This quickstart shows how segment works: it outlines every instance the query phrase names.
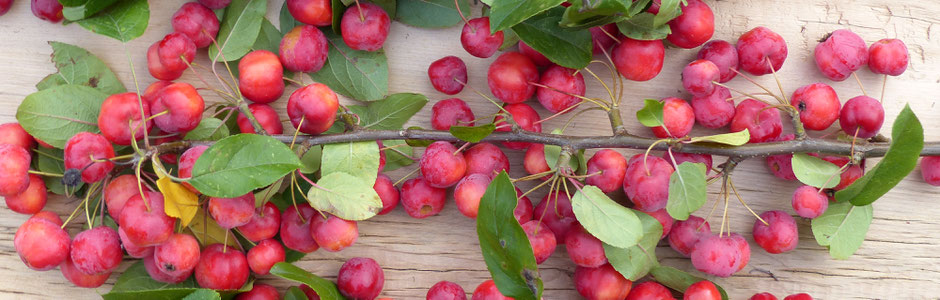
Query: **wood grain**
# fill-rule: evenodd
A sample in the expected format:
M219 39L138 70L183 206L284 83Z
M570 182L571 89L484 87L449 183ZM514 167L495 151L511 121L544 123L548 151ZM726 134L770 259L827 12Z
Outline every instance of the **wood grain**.
M925 184L917 170L875 205L874 222L861 249L850 260L834 260L814 241L807 220L799 220L801 239L797 251L771 256L752 243L753 255L749 266L731 278L715 280L729 291L732 299L744 299L757 292L768 291L780 296L806 291L818 299L935 299L940 286L940 256L938 249L940 227L937 188ZM738 35L756 26L766 26L782 35L788 42L789 56L780 74L786 92L816 81L831 84L843 100L861 94L855 81L831 82L820 75L813 63L813 48L827 32L848 27L869 43L889 36L906 41L912 58L907 73L888 80L884 107L889 120L883 130L889 132L891 119L909 102L927 129L926 140L940 140L940 109L935 106L940 88L940 43L935 25L940 23L940 3L934 1L888 0L832 1L816 0L769 1L707 1L717 16L715 38L734 41ZM385 296L400 299L423 299L427 289L440 279L458 282L468 293L488 277L476 239L473 221L462 216L450 203L440 215L421 220L411 219L401 210L360 223L361 236L354 246L340 253L317 252L309 255L298 265L323 277L333 278L344 260L356 256L374 257L386 271ZM104 60L131 91L136 89L131 70L136 71L141 88L154 81L146 71L145 48L171 31L168 18L183 1L151 1L151 25L144 36L126 44L90 33L75 25L50 24L31 15L28 1L19 0L0 22L0 122L13 122L16 107L40 79L54 71L47 42L53 40L80 45ZM485 71L492 59L471 58L459 45L459 27L436 30L413 28L394 22L385 50L389 58L391 92L420 92L437 101L448 97L433 90L426 77L428 63L447 54L464 58L471 72L469 84L481 91L487 91ZM41 272L29 271L18 258L12 245L13 233L27 217L2 208L0 220L0 299L94 299L111 288L107 285L98 289L76 289L56 270ZM644 98L685 97L679 80L682 66L694 58L696 50L669 49L662 74L648 82L626 82L624 116L630 132L651 135L632 116ZM797 183L781 181L768 173L762 159L750 159L737 168L734 178L751 207L758 211L777 209L792 213L789 202ZM574 268L562 247L541 269L546 289L545 299L577 299L572 282ZM569 128L569 134L609 134L608 122L602 113L589 113ZM754 218L741 206L734 203L729 211L731 229L749 237ZM665 264L694 272L688 259L681 258L663 242L657 251ZM468 101L478 117L490 115L497 109L467 89L458 96ZM863 69L858 75L869 94L880 95L882 78ZM50 199L47 209L66 215L78 202L59 197ZM524 174L520 152L510 152L514 177ZM410 122L428 128L430 104ZM275 24L282 1L271 1L268 16ZM594 81L588 80L588 94L602 96L606 92ZM266 276L260 280L284 288L291 283ZM757 89L738 78L730 84L753 92ZM543 124L546 132L563 124L564 117ZM188 72L182 80L201 86L196 77ZM82 220L68 226L72 235L80 231ZM602 65L591 65L592 70L610 76ZM765 76L758 81L773 86L773 77ZM401 177L411 168L390 173L393 178ZM718 187L709 187L711 201L715 201ZM273 104L283 114L286 99ZM208 101L219 101L217 97L203 90ZM206 64L205 54L200 54L198 62ZM693 134L713 133L697 128ZM777 280L759 270L772 272ZM542 117L550 114L538 107ZM534 202L545 193L535 193Z

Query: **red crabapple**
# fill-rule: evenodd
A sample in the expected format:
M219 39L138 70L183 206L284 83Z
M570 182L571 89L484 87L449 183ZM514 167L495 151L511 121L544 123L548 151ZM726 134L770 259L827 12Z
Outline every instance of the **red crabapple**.
M149 132L153 125L151 120L142 121L150 117L150 104L145 101L138 103L139 98L136 93L122 93L112 95L105 99L101 106L98 118L97 123L102 135L109 141L115 144L127 146L131 144L132 140L140 140L145 136L145 132ZM142 106L143 115L141 111Z
M576 268L574 276L575 286L579 294L586 299L591 300L625 299L630 292L632 286L632 282L624 277L609 264L605 264L595 268L590 268L579 266Z
M428 291L426 297L427 300L467 300L466 294L462 287L455 283L448 281L440 281L432 286Z
M366 51L375 51L381 49L388 35L390 24L390 19L386 11L377 5L367 2L356 2L356 5L350 5L343 14L341 21L341 31L344 42L352 49Z
M898 39L882 39L872 44L869 49L869 58L868 65L870 70L874 73L895 76L901 75L906 69L909 62L909 55L908 50L904 42Z
M319 83L313 83L302 88L295 90L289 98L287 106L287 113L294 128L297 128L301 132L314 135L322 133L329 129L334 123L339 105L337 95L326 85Z
M48 21L52 23L57 23L63 19L63 7L58 1L54 0L31 0L31 10L34 15L39 19Z
M337 278L337 287L342 295L355 300L360 300L375 299L383 289L385 279L383 271L376 261L370 258L356 257L348 260L341 266Z
M61 218L55 213L50 211L40 211L29 218L31 219L35 218L40 219L44 219L54 223L57 225L62 226L63 222Z
M744 237L739 234L735 233L731 233L725 237L730 239L732 244L737 248L737 252L740 254L740 258L737 262L735 268L735 272L742 270L748 263L750 259L751 253L750 246Z
M355 243L359 236L358 225L356 221L345 220L335 216L327 214L325 218L318 215L314 216L310 223L311 229L311 234L314 239L321 248L329 252L338 252L350 246Z
M165 67L171 70L186 70L195 57L196 47L193 41L187 36L178 32L174 32L165 36L158 44L157 53L161 63Z
M714 16L710 7L702 1L694 0L690 0L687 5L681 6L681 14L674 19L668 22L671 32L666 38L671 43L681 48L690 49L697 47L710 39L714 33Z
M172 277L188 277L193 271L200 259L200 246L198 241L191 235L178 233L175 233L162 244L155 246L154 251L154 262L158 270Z
M705 165L706 170L706 174L710 173L712 168L713 163L712 156L708 154L699 154L691 153L673 152L668 151L663 153L663 159L670 163L672 163L674 159L676 166L680 165L685 162L697 163L701 163Z
M13 2L13 0L0 0L0 16L4 15L5 14L9 11L12 6Z
M813 219L820 216L827 210L829 203L827 196L819 191L817 188L811 186L803 185L796 189L793 194L791 203L793 208L799 216L806 218Z
M192 2L185 3L172 15L171 23L174 31L186 35L194 44L196 48L203 48L209 46L216 37L220 27L220 23L215 13L206 5L200 4L205 1L200 1L200 3Z
M786 43L780 35L765 27L759 26L741 35L737 42L736 48L738 55L740 69L757 76L768 74L779 70L782 66L787 56L788 52Z
M114 165L109 159L113 158L115 154L113 147L109 141L104 137L100 135L88 132L80 132L68 140L64 148L64 166L68 169L77 169L81 170L82 178L84 182L91 183L99 181L105 178L109 172L113 169ZM92 159L101 161L95 163Z
M592 36L592 54L597 55L609 50L614 44L619 43L620 36L620 32L615 23L605 25L592 27L589 30Z
M147 203L144 202L145 198L138 193L129 198L121 211L119 225L125 232L130 242L141 247L155 246L164 242L172 235L175 223L175 219L166 215L164 211L164 198L162 194L157 192L144 192Z
M316 26L324 26L332 24L332 8L330 0L287 0L286 3L289 13L299 22Z
M471 297L472 300L510 300L514 298L504 296L497 288L494 281L491 279L483 282L475 289Z
M503 151L496 146L486 142L476 144L464 151L464 154L467 165L467 174L482 174L488 176L494 176L501 171L509 172L510 168L510 164L508 158Z
M672 137L675 138L683 137L689 134L694 126L695 120L693 109L685 100L673 97L663 99L664 104L663 111L663 120L664 126L652 127L651 129L655 136L662 138Z
M59 265L60 270L64 277L78 287L89 288L95 288L99 287L105 283L112 273L110 272L104 272L96 274L87 274L77 268L70 257L66 257L66 259L63 263Z
M478 212L480 200L485 192L491 180L489 176L482 174L476 173L474 174L470 174L459 181L454 190L454 197L458 210L464 215L470 218L476 218Z
M278 113L270 106L266 104L254 103L248 106L249 110L267 134L274 135L278 135L283 134L283 128ZM239 113L236 120L238 127L242 133L256 133L251 121L243 113Z
M778 155L772 155L765 158L766 165L770 170L773 175L781 179L793 181L793 180L797 180L796 176L793 171L792 164L792 154L782 154ZM793 140L796 136L793 134L779 136L775 141L786 141Z
M14 236L13 242L15 250L23 262L31 269L39 271L49 270L56 267L66 260L69 255L70 241L68 233L57 224L50 220L43 218L30 218L19 227Z
M696 122L708 128L715 129L723 127L730 123L733 118L735 111L735 105L731 98L730 92L727 88L718 86L710 95L703 97L693 97L691 103Z
M386 151L391 150L389 149L385 149L384 145L381 140L376 140L377 145L379 149L379 163L377 172L382 172L384 169L386 162Z
M731 122L730 132L738 132L747 129L750 135L749 143L759 143L768 142L777 139L780 135L782 131L782 121L780 117L778 109L769 107L769 105L753 99L746 99L737 105L734 116Z
M146 115L150 113L149 107L153 105L159 95L159 91L173 83L172 81L159 80L152 83L145 89L143 94L141 94L141 99L149 106L145 111Z
M553 113L558 113L564 111L569 111L570 107L578 105L582 99L572 95L584 96L585 92L585 83L582 75L579 71L555 65L553 65L544 71L540 76L540 84L546 87L538 87L536 94L539 103L549 111Z
M663 234L661 235L661 239L666 237L670 232L675 221L669 213L664 209L666 208L651 212L642 212L654 218L659 222L663 229Z
M434 104L431 115L431 125L434 130L449 130L451 126L473 126L475 117L472 111L466 102L458 98L448 98L450 99L441 100Z
M710 235L701 239L695 246L691 254L691 260L696 269L702 272L719 277L728 277L737 271L740 264L741 256L741 252L736 244L730 236L726 236Z
M36 140L28 133L24 129L20 124L15 122L13 123L7 123L0 125L0 144L11 144L22 147L27 150L34 148L36 145Z
M299 287L302 292L308 297L308 300L320 300L319 296L315 291L305 284L301 284Z
M548 166L544 151L545 144L531 144L526 150L524 157L524 167L528 174L538 174L550 171L552 166ZM547 175L542 179L548 179Z
M199 145L190 148L185 151L180 155L179 159L178 168L178 177L182 179L186 179L191 178L193 168L195 164L198 159L209 147L205 145ZM190 183L183 182L184 186L191 191L195 193L200 193L196 189L189 184Z
M697 59L703 59L713 62L718 68L720 73L719 82L724 83L729 81L737 75L734 71L738 70L738 54L736 48L729 42L722 40L714 40L705 44L699 51L697 55Z
M518 46L519 52L525 55L531 59L533 63L540 67L547 67L553 65L551 61L542 54L533 48L528 45L523 41L519 41Z
M283 36L279 45L279 59L285 69L295 72L311 73L319 71L326 62L328 55L328 42L324 34L317 27L310 25L302 25L294 28Z
M375 190L383 204L383 209L377 214L382 215L387 214L396 208L400 200L400 192L388 176L383 174L379 174L372 188Z
M150 255L143 258L144 265L145 269L150 277L154 280L165 283L173 284L177 284L183 282L191 276L191 272L180 276L172 276L164 273L157 268L153 255Z
M414 218L421 219L437 214L442 210L447 198L446 189L433 187L423 178L415 178L407 181L402 185L400 200L403 207L408 215Z
M647 281L633 286L626 298L626 300L675 300L672 296L672 294L665 286L653 281Z
M788 296L783 299L785 300L813 300L813 298L808 294L804 293L800 293L798 294L793 294Z
M628 162L623 184L623 189L637 210L644 211L655 211L665 207L668 197L668 192L669 178L674 171L673 167L670 163L659 157L637 154L630 158Z
M516 103L514 104L508 104L503 107L512 117L512 121L519 125L520 129L533 132L540 133L542 129L540 121L540 117L536 111L530 106L524 103ZM494 124L497 124L496 132L508 132L513 130L512 125L507 121L501 123L499 122L505 118L501 115L494 118ZM507 148L515 150L524 150L531 144L522 142L503 142L503 145Z
M229 229L244 225L251 221L255 210L255 195L250 192L242 196L231 198L222 198L210 197L208 207L209 214L215 219L220 227Z
M261 241L247 252L246 259L251 270L258 275L267 275L274 264L285 261L285 252L281 243L273 239L266 239Z
M539 81L539 74L535 64L526 56L518 52L505 52L489 65L487 76L488 85L493 96L507 103L520 103L525 101L532 97L536 90L536 86L531 84Z
M543 197L541 201L534 209L533 220L539 220L551 229L555 236L557 242L564 242L567 234L575 223L577 223L569 197L564 193L556 192Z
M314 217L318 217L316 210L306 203L292 205L285 209L281 216L281 220L279 232L282 241L287 248L299 252L308 253L316 251L319 247L312 235L310 223Z
M27 188L20 193L4 197L7 207L12 211L23 214L35 214L43 209L47 201L47 192L45 182L40 176L33 174L28 174L29 180Z
M756 243L769 253L776 254L790 251L796 248L798 241L798 232L795 220L788 214L782 211L776 210L762 213L760 217L769 224L766 225L758 219L755 222L753 228L753 236Z
M602 149L595 153L587 162L587 173L592 176L585 178L585 184L595 186L605 193L609 193L621 188L627 168L627 161L619 152L609 149Z
M446 188L455 185L466 173L466 162L463 155L453 144L443 141L439 141L433 143L427 147L420 160L420 168L426 182L433 187L440 188Z
M607 263L608 261L604 251L603 244L600 240L592 235L579 224L574 224L567 233L564 240L569 257L576 265L583 267L587 267L591 268L598 267Z
M222 9L228 6L231 2L231 0L198 0L199 3L202 4L207 7L214 10L218 9Z
M168 113L154 117L154 122L156 126L166 133L181 133L190 131L196 128L201 122L205 107L205 102L194 87L188 83L178 82L169 85L160 90L156 99L152 104L150 111L152 115L157 115L167 111Z
M202 253L194 272L194 276L200 287L209 289L224 290L232 290L241 288L249 278L249 268L245 255L240 251L232 247L221 244L213 244L205 248Z
M661 40L644 41L625 38L612 50L612 60L618 71L621 75L627 79L635 81L647 81L657 76L662 69L664 58L664 47Z
M78 233L75 237L72 242L70 249L70 257L77 269L86 274L93 274L108 273L116 269L122 260L123 253L120 244L120 238L117 232L112 228L105 226L100 226Z
M504 34L501 30L491 35L489 16L471 19L463 26L460 38L462 47L471 55L481 58L487 58L493 55L503 43Z
M283 94L285 86L283 78L283 67L277 55L267 50L255 50L242 57L238 64L239 78L239 89L242 95L249 100L256 103L269 103L275 101Z
M153 77L159 80L168 81L175 80L182 76L183 72L187 69L170 69L161 62L158 50L159 46L158 43L153 43L148 49L146 54L148 71Z
M829 34L824 41L820 43L815 47L814 54L816 65L823 75L832 80L837 81L842 81L849 77L852 73L860 69L868 63L869 56L865 41L861 39L858 35L847 29L839 29Z
M554 252L557 244L554 234L545 224L537 220L530 220L521 225L527 236L535 256L537 264L540 264L547 260Z
M839 118L839 113L841 108L841 104L835 91L832 87L823 83L815 83L803 86L796 90L791 97L791 104L800 112L800 119L805 127L810 130L822 130L826 129Z
M702 280L691 285L684 291L683 300L721 300L722 296L716 286L711 282L707 280Z
M688 220L680 220L675 222L668 237L669 246L684 256L689 257L698 242L703 238L711 235L710 224L702 218L695 216L689 216Z
M281 219L281 215L276 205L271 202L266 202L265 204L254 209L254 213L250 221L246 224L237 227L242 236L251 241L257 242L266 239L272 238L277 234Z
M251 290L247 292L241 293L236 296L233 300L276 300L281 299L278 290L274 287L270 285L258 283L254 283Z
M452 95L459 93L464 88L464 84L468 83L467 67L463 60L455 56L446 56L431 63L428 68L428 74L430 82L435 89L445 94Z
M837 191L845 188L853 183L864 174L864 160L860 164L850 164L851 161L848 157L836 156L826 156L821 158L841 168L848 164L850 165L841 173L839 184L832 189Z
M517 200L517 204L514 210L514 217L521 225L533 219L534 209L530 199L523 196L523 191L516 187Z
M865 139L871 138L877 134L883 124L884 118L884 110L880 102L872 97L864 96L858 96L848 100L841 109L839 120L840 125L842 129L847 135Z
M936 186L940 186L940 156L924 156L921 160L921 171L924 181L931 185Z
M123 229L124 228L118 227L118 234L121 241L122 246L129 256L136 258L153 257L155 246L141 247L131 243Z
M720 72L717 66L709 60L699 59L688 64L682 71L682 83L684 88L695 97L706 97L712 94L717 86L713 82L719 81L720 76Z
M769 293L765 292L764 293L760 293L756 294L749 298L749 300L777 300L777 298L773 295Z

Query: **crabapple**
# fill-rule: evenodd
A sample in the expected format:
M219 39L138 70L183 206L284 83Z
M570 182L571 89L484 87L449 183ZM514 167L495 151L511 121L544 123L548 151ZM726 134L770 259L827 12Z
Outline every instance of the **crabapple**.
M422 219L439 213L443 208L446 202L446 189L433 187L423 178L415 178L407 181L402 185L401 190L400 201L407 214L413 218Z
M591 268L580 266L576 268L574 276L575 288L582 297L591 300L625 299L630 292L632 286L632 282L624 277L609 264L604 264L598 267Z
M311 234L314 239L321 248L329 252L338 252L354 244L357 239L359 234L357 221L353 221L345 220L335 216L327 214L325 218L320 216L315 215L310 223L311 229Z
M267 50L255 50L242 57L238 64L239 90L244 97L256 103L269 103L275 101L283 94L285 86L283 78L283 67L277 55Z
M609 49L610 47L619 42L620 32L615 23L605 25L592 27L588 29L592 36L592 54L596 55L603 53Z
M482 174L476 173L474 174L470 174L459 181L454 190L454 197L458 210L464 215L470 218L476 218L478 212L480 200L485 192L491 180L489 176Z
M195 268L194 276L200 287L209 289L224 290L232 290L240 288L244 285L249 276L249 268L247 260L244 254L236 248L222 244L212 244L205 248L202 253L198 263Z
M545 155L544 150L545 145L541 144L531 144L526 150L524 157L524 163L523 165L528 174L538 174L550 171L552 166L548 165ZM542 178L548 179L547 176Z
M773 175L781 179L793 181L793 180L797 180L796 176L793 171L792 164L792 154L782 154L778 155L772 155L765 158L766 165L770 170ZM793 140L796 136L793 134L789 134L778 137L775 141L786 141Z
M519 52L525 55L531 59L533 63L540 67L547 67L553 65L551 61L542 54L527 44L523 41L520 41L518 45Z
M326 62L328 55L328 42L324 34L317 27L310 25L301 25L294 28L286 34L281 40L279 46L279 59L284 68L294 72L310 73L319 71Z
M420 168L426 182L433 187L440 188L446 188L455 185L466 173L466 162L463 155L453 144L443 141L439 141L433 143L427 147L420 160Z
M149 106L145 110L145 114L151 113L149 107L153 105L159 95L159 91L173 83L172 81L159 80L152 83L145 89L143 94L140 95L141 99Z
M196 128L201 122L205 107L204 100L194 87L188 83L179 82L168 85L159 91L156 100L152 103L150 111L152 115L163 114L153 118L156 126L166 133L182 133L190 131Z
M697 59L704 59L712 62L717 66L720 74L719 78L719 82L724 83L729 81L737 75L734 71L738 70L738 54L736 48L729 42L722 40L714 40L705 44L699 51L697 55Z
M199 3L193 2L189 2L182 5L173 15L171 21L172 26L175 32L181 33L188 37L194 44L196 48L203 48L209 46L216 37L220 27L219 19L213 11L203 3L208 1L199 1ZM220 5L223 7L228 4ZM218 4L213 6L219 6Z
M86 274L93 274L108 273L116 269L121 262L123 254L120 244L120 238L117 232L112 228L105 226L100 226L78 233L71 243L70 252L70 257L77 269Z
M793 294L788 296L783 299L785 300L813 300L813 298L808 294L804 293L800 293L798 294Z
M308 300L320 300L320 299L319 295L315 291L305 284L301 284L299 287L302 292L306 295Z
M864 174L864 160L859 164L850 164L851 160L847 157L837 156L826 156L821 158L841 168L849 164L841 174L839 184L831 189L837 191L845 188L853 183Z
M523 224L533 219L534 209L530 199L522 194L525 194L518 188L516 188L517 204L514 210L514 218L521 224Z
M790 251L796 248L798 241L798 232L795 220L788 214L782 211L776 210L762 213L760 217L769 224L765 224L759 219L755 221L752 232L756 243L769 253L776 254Z
M664 286L654 281L647 281L633 286L626 298L626 300L675 300L672 296L671 292Z
M692 215L686 220L680 220L675 222L672 227L668 239L670 247L684 256L689 257L696 245L701 239L711 235L710 224L702 218Z
M827 196L819 191L818 189L812 186L803 185L796 189L793 194L791 203L793 208L797 213L800 216L805 218L814 219L820 216L827 210L829 203Z
M561 193L556 191L543 197L540 203L535 207L533 219L539 220L551 229L555 236L557 242L564 242L567 234L577 221L573 211L570 199L565 193Z
M352 299L357 300L375 299L383 289L385 279L383 271L376 261L370 258L356 257L348 260L341 266L337 278L337 287L342 295Z
M123 229L124 228L118 227L118 234L121 241L122 246L129 256L136 258L153 257L155 246L141 247L131 243Z
M690 49L697 47L710 39L714 33L714 16L710 7L702 1L692 0L681 7L681 14L674 19L668 22L671 32L666 38L671 43L681 48Z
M545 87L538 87L536 94L539 103L549 111L553 113L558 113L564 111L570 111L570 108L579 104L583 100L573 95L584 96L585 93L585 83L582 74L575 70L555 65L547 69L541 74L539 83Z
M231 2L231 0L198 0L199 3L213 10L220 9L227 7Z
M200 244L192 235L175 233L162 244L155 246L154 251L154 262L158 270L172 277L188 277L193 271L200 259Z
M104 137L100 135L88 132L80 132L69 139L65 145L64 150L64 165L66 169L77 169L82 170L82 179L84 182L91 183L99 181L105 178L109 172L113 169L114 165L109 159L113 158L115 154L113 147L109 141ZM0 154L0 158L8 156ZM99 162L94 162L94 160L99 160Z
M280 230L279 231L281 240L288 249L294 250L299 252L308 253L315 251L320 247L313 238L310 223L314 217L318 216L317 212L307 203L292 205L285 209L281 216Z
M531 84L539 81L539 74L535 64L526 56L518 52L505 52L489 65L487 76L488 85L493 96L507 103L521 103L532 97L536 90L536 86Z
M714 92L716 86L713 82L719 81L720 73L718 68L715 64L708 60L702 59L698 59L688 64L682 71L682 82L684 89L696 97L706 97L710 95Z
M637 210L644 211L655 211L665 207L668 197L668 192L669 178L674 171L673 166L662 158L643 154L637 154L629 159L627 166L623 184L623 189Z
M185 69L170 69L161 62L159 52L158 54L159 43L153 43L148 49L146 54L148 71L153 77L159 80L168 81L175 80L182 76Z
M666 237L670 232L675 221L668 212L664 209L666 208L651 212L642 212L654 218L659 222L663 229L663 234L661 235L661 239Z
M509 112L512 117L512 121L519 125L519 127L523 130L540 133L542 129L540 121L540 117L536 111L530 106L524 103L515 103L503 106L504 110ZM494 118L494 124L497 124L496 132L508 132L513 130L512 127L508 121L502 122L504 117L500 115ZM530 143L520 142L503 142L503 145L507 148L515 150L523 150L529 147Z
M274 287L270 285L258 283L254 283L251 290L239 294L233 299L238 300L276 300L281 299L278 290Z
M841 108L841 104L835 91L832 87L823 83L815 83L803 86L796 90L791 97L791 104L800 112L800 119L806 129L815 130L822 130L826 129L839 118L839 112Z
M909 62L909 55L908 50L904 42L898 39L882 39L872 44L868 50L869 56L868 67L874 73L895 76L901 75L906 69Z
M592 176L585 178L585 184L598 187L602 192L607 193L613 192L622 186L627 166L627 161L619 152L609 149L602 149L595 153L586 163L587 169L586 173Z
M749 300L777 300L777 298L773 295L769 293L765 292L764 293L760 293L756 294L749 298Z
M59 265L60 270L64 277L78 287L89 288L95 288L99 287L105 283L112 273L110 272L105 272L94 274L87 274L77 268L70 256L65 258L67 259L63 263Z
M921 171L924 181L931 185L936 186L940 186L940 156L924 156L921 161Z
M287 113L294 128L301 132L314 135L322 133L329 129L334 123L339 105L337 95L326 85L319 83L313 83L302 88L295 90L289 98L287 105Z
M330 0L287 0L286 3L289 13L298 21L307 24L317 26L323 26L330 25L332 22L333 14Z
M383 204L383 209L377 214L382 215L390 213L398 204L400 200L400 192L388 176L383 174L379 174L372 188L375 190Z
M54 0L31 0L31 10L34 15L39 19L48 21L52 23L57 23L63 19L63 7L58 1Z
M251 270L258 275L267 275L274 264L285 261L285 251L281 243L273 239L266 239L261 241L247 252L246 259Z
M676 166L680 165L685 162L697 163L701 163L705 165L706 170L706 174L710 173L712 168L713 163L712 156L708 154L685 153L679 152L674 152L668 151L663 153L663 159L670 163L674 160Z
M432 286L428 291L426 297L427 300L467 300L466 294L462 287L455 283L448 281L440 281Z
M55 213L50 211L39 211L29 218L31 219L36 218L40 219L44 219L54 223L57 225L62 226L63 222L59 216Z
M249 110L267 134L276 135L283 134L283 128L278 113L270 106L266 104L254 103L248 106ZM240 112L237 117L236 121L239 128L242 133L256 133L253 125L246 115Z
M740 258L737 263L734 267L736 272L742 270L749 262L751 254L750 246L744 237L739 234L735 233L730 233L725 237L730 238L731 243L737 248L737 252L740 254Z
M468 53L476 57L483 58L487 58L493 55L503 43L504 37L503 30L490 35L490 22L489 17L480 17L471 19L463 26L461 33L460 40L463 47Z
M180 155L179 159L178 168L178 177L182 179L186 179L191 178L193 168L195 164L198 159L209 147L205 145L199 145L190 148L185 151ZM200 193L196 189L186 182L182 182L184 186L191 191L195 193Z
M655 136L662 138L672 137L674 138L683 137L689 134L694 126L695 120L693 109L685 100L673 97L663 98L663 120L664 126L652 127L651 129Z
M683 300L721 300L722 297L716 286L711 282L707 280L703 280L695 283L686 288L683 294Z
M730 132L738 132L747 129L750 135L749 143L759 143L768 142L777 139L780 135L782 131L782 121L780 117L778 109L770 107L768 104L752 99L746 99L737 105L730 127Z
M553 232L543 223L537 220L530 220L521 225L527 236L535 256L537 264L541 264L549 258L555 250L557 243Z
M847 135L865 139L871 138L877 134L883 124L884 118L884 110L880 102L874 98L862 95L849 99L843 106L840 112L839 122L842 129Z
M820 43L815 47L814 54L816 65L823 75L832 80L837 81L842 81L849 77L852 73L860 69L868 63L869 55L865 42L858 35L847 29L839 29L829 34L824 41Z
M29 174L28 187L20 193L4 197L7 207L12 211L23 214L35 214L43 209L47 201L47 193L45 181L40 176L33 174Z
M356 2L356 5L350 5L345 11L342 17L340 26L343 40L349 47L356 50L369 51L374 51L381 49L388 35L390 24L390 19L386 11L377 5L367 2Z
M58 224L45 218L32 217L22 224L17 230L14 236L13 242L15 250L23 262L31 269L41 271L52 269L59 265L67 259L70 254L69 248L71 243L68 233Z
M647 81L657 76L662 69L665 49L661 40L653 40L649 41L637 40L629 38L623 38L620 44L614 47L611 54L613 63L620 74L627 79L635 81Z
M703 97L693 97L691 103L696 122L708 128L715 129L723 127L730 123L733 118L735 111L735 105L731 98L730 92L727 88L719 86L715 88L713 92L707 96Z
M0 16L4 15L5 14L9 11L12 6L13 2L13 0L0 0Z
M145 101L138 103L139 96L135 93L123 93L112 95L105 99L101 106L98 118L97 123L102 135L109 141L115 144L125 146L130 145L132 140L139 140L143 138L146 132L149 132L153 125L152 120L145 120L150 117L150 104Z
M384 169L386 162L386 151L391 150L385 148L384 145L381 140L376 140L377 146L379 150L379 163L377 172L382 172Z
M464 154L467 166L467 174L482 174L488 176L494 176L501 171L509 172L510 168L510 164L508 158L503 151L493 144L483 142L476 144L464 151Z
M510 300L514 298L504 296L497 288L494 281L491 279L483 282L477 286L473 293L471 297L472 300Z
M281 215L276 205L270 202L266 202L265 204L254 209L254 212L249 222L243 225L237 227L242 236L251 241L255 242L272 238L277 234L281 219Z
M135 245L142 247L154 246L162 243L168 239L173 233L175 219L166 215L164 209L164 198L161 193L145 191L143 193L146 198L137 193L129 198L121 211L119 224L124 230L129 241Z
M250 192L242 196L231 198L222 198L210 197L208 207L209 214L215 219L220 227L229 229L244 225L250 222L254 216L255 206L255 195Z
M723 277L728 277L737 271L742 259L742 254L735 242L730 236L726 236L710 235L701 239L695 246L691 253L691 260L696 269L702 272L716 276Z
M782 66L788 54L787 44L780 35L765 27L759 26L743 34L739 38L737 42L736 48L738 56L740 69L757 76L768 74L779 70Z
M591 268L598 267L607 263L608 261L604 251L603 244L600 240L592 235L579 224L574 224L567 233L564 240L569 257L576 265Z
M193 41L187 36L178 32L174 32L165 36L158 44L157 53L161 64L165 67L171 70L186 70L195 57L196 47Z
M172 276L164 273L157 268L153 255L150 255L143 258L144 265L145 269L150 277L154 280L160 282L172 284L176 284L180 283L184 281L190 277L191 273L189 273L179 276Z
M451 126L473 126L475 117L472 111L466 102L458 98L448 98L450 99L441 100L434 104L432 108L431 121L431 126L436 130L449 130Z
M24 129L20 124L15 122L13 123L7 123L0 125L0 144L10 144L22 147L27 150L34 148L36 145L36 140L28 133Z
M463 60L455 56L446 56L431 63L428 68L428 74L430 82L435 89L445 94L452 95L459 93L467 82L467 67Z

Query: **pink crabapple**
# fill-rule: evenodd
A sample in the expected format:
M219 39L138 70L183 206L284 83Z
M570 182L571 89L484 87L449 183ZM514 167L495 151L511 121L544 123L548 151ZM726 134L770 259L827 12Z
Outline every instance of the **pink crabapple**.
M468 53L476 57L483 58L487 58L493 55L503 43L504 34L501 30L491 35L489 17L480 17L478 18L470 19L463 27L460 38L461 44Z
M463 60L455 56L446 56L431 63L428 68L428 73L429 79L433 87L437 90L448 95L453 95L458 93L463 90L465 84L468 82L467 67Z
M776 210L762 213L760 217L769 224L765 224L759 219L755 221L752 232L755 241L758 245L769 253L776 254L790 251L796 248L799 240L797 225L794 219L783 211Z
M864 40L856 34L847 29L839 29L831 33L820 43L816 45L814 52L815 61L816 65L823 75L832 80L837 81L842 81L849 77L852 73L860 69L868 63L869 56L867 47Z
M326 61L328 56L328 41L320 29L312 25L301 25L296 27L284 35L280 42L278 51L280 62L285 69L295 72L299 72L308 73L317 72L322 68Z
M765 27L759 26L741 35L737 41L736 48L738 55L740 69L757 76L768 74L779 70L782 66L788 54L787 44L780 35Z

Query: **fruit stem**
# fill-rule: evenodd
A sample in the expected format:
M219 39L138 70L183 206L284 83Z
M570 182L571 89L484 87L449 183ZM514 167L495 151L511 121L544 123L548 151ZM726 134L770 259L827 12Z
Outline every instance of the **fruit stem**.
M460 9L459 0L454 0L456 10L458 14L465 24L466 25L471 28L471 33L475 34L476 32L476 28L473 28L475 27L469 25L469 21L467 20L465 16Z
M245 115L248 119L252 125L256 133L260 135L268 135L264 129L256 118L250 110L246 101L240 99L237 106L240 113Z
M789 105L790 105L790 102L783 89L782 84L779 78L776 73L776 70L774 69L769 57L765 57L765 60L768 64L770 66L771 72L777 84L779 90L784 101L784 104Z
M764 224L768 226L769 226L769 223L767 222L749 207L737 191L735 186L734 186L733 182L734 181L729 178L728 182L734 194L741 204L753 215L760 221Z
M419 170L420 169L416 168L401 178L392 185L394 186L398 186L408 178L412 176L418 172Z
M143 105L143 101L142 96L140 91L140 87L138 79L134 65L127 47L127 42L122 43L125 55L128 61L135 87L138 103L138 108L141 116L146 115ZM149 148L150 146L148 136L148 132L144 131L144 139L145 147Z
M753 79L737 70L733 69L735 68L730 68L731 71L746 79L746 80L762 89L778 100L778 102L785 104L785 103L788 103L775 94L766 87L765 86L758 83Z
M853 72L852 74L858 85L860 89L864 96L868 96L856 72Z
M301 82L288 77L282 77L282 79L291 83L299 86L302 87L305 85Z
M520 195L516 198L522 198L539 189L552 182L554 181L552 180L546 180L541 183L530 189L521 195ZM559 175L556 173L557 174L553 175L552 179L556 178Z
M28 173L42 176L57 177L61 177L65 176L63 174L55 173L43 172L41 171L29 170Z
M881 95L879 102L884 103L884 98L885 94L886 84L888 76L889 75L885 74L883 76L883 82L882 86Z
M355 0L357 11L358 9L359 19L360 17L360 22L364 23L365 21L365 17L363 13L362 8L360 4L359 0Z

